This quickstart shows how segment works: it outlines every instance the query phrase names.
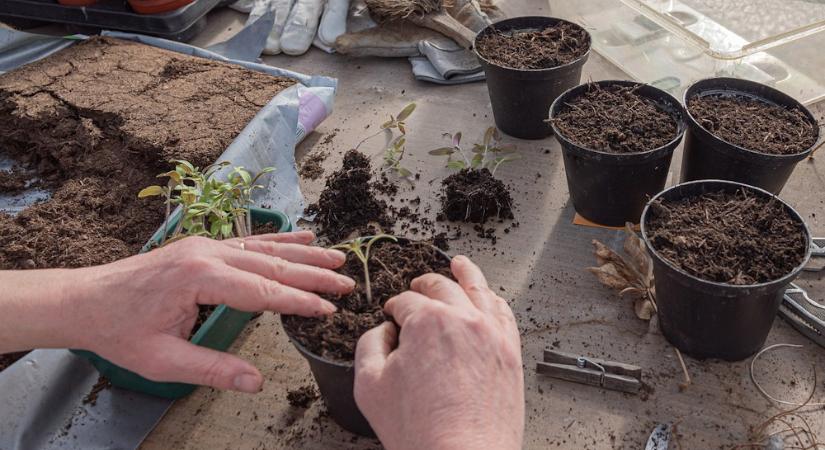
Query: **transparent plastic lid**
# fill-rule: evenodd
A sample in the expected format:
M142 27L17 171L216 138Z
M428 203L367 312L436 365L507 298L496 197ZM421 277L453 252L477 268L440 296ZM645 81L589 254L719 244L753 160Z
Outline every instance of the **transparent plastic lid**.
M825 0L621 0L626 5L637 10L670 31L695 42L716 58L735 59L771 48L825 30Z

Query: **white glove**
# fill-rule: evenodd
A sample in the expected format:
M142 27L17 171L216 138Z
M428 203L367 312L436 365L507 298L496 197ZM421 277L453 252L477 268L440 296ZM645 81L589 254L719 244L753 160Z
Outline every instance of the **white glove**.
M273 28L269 36L263 53L271 56L282 52L291 55L299 55L305 53L315 40L316 45L324 50L331 51L337 37L346 32L346 23L349 4L349 0L239 0L230 7L239 11L249 13L247 24L251 23L270 11L274 11L275 19Z

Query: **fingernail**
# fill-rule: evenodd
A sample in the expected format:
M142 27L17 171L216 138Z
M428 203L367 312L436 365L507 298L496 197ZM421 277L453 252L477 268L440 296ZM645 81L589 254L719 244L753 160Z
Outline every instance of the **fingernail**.
M354 280L348 277L342 275L337 277L339 282L342 287L348 291L350 291L355 288L356 283Z
M464 262L468 261L468 258L466 256L462 255L458 255L453 257L453 261L464 263Z
M337 264L341 265L342 264L346 261L346 256L343 252L336 250L327 250L327 254L331 260Z
M261 391L262 387L262 383L258 376L253 374L243 374L235 377L233 382L235 389L242 392L251 393L256 393Z
M337 311L337 307L333 304L327 301L322 301L322 311L325 315L329 315L334 313Z

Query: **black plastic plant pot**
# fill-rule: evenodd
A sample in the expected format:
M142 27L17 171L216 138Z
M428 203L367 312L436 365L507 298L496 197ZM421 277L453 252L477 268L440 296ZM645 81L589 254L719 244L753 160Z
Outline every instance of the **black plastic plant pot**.
M791 175L797 163L809 156L816 144L800 153L788 155L778 155L762 153L744 148L726 141L714 135L697 122L688 109L688 128L682 161L681 178L682 182L706 179L717 179L733 181L759 187L775 194L779 194ZM798 109L804 113L813 125L819 140L819 128L816 120L809 110L793 98L771 87L752 81L730 78L712 78L696 82L686 90L684 99L685 105L696 96L721 95L744 96L792 109Z
M730 361L742 360L756 353L763 345L770 331L787 285L796 278L811 256L810 233L801 216L785 202L767 191L740 183L718 180L703 180L677 185L652 198L651 203L659 198L669 201L715 192L733 192L743 188L755 196L776 198L806 231L807 247L802 263L789 273L781 278L768 282L751 285L734 285L703 280L684 271L661 256L654 248L648 237L648 222L651 212L650 202L644 211L641 223L642 237L652 259L659 321L662 332L668 341L684 353L699 359L714 358Z
M685 133L685 112L678 100L661 90L649 85L628 81L605 80L576 86L564 93L555 100L550 110L550 124L561 146L570 196L576 212L585 218L600 225L613 226L624 226L626 222L637 223L648 200L664 188L673 153ZM584 93L592 85L605 86L637 86L636 93L653 101L662 110L670 114L677 123L677 134L670 142L658 148L638 153L610 153L583 147L571 141L561 133L553 122L565 104Z
M353 361L334 361L315 354L291 336L284 321L284 316L281 316L282 325L291 342L307 361L318 386L322 398L323 398L330 416L335 422L348 431L367 437L375 437L375 433L355 402L354 393L355 371ZM433 246L448 262L452 258L443 251ZM410 242L404 238L398 238L399 242Z
M552 135L552 131L546 122L547 113L554 100L562 93L580 82L582 68L590 53L590 37L588 33L588 49L581 57L567 64L547 69L517 69L498 65L489 61L475 50L476 55L485 73L495 123L501 131L511 136L524 139L542 139ZM564 22L571 23L561 19L548 17L529 16L502 20L483 29L476 37L476 43L481 36L497 32L538 29Z

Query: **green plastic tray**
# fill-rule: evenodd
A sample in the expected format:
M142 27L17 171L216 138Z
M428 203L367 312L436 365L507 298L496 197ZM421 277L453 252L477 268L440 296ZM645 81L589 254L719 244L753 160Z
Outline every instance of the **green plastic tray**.
M82 350L71 350L72 352L89 360L102 376L106 377L114 386L134 391L171 399L177 399L188 395L194 391L197 386L189 384L157 382L151 381L133 372L122 368L91 352ZM195 333L190 341L194 344L221 351L225 351L237 337L254 314L240 311L230 308L225 305L220 305L216 309ZM282 213L261 208L251 208L251 216L254 224L274 223L278 228L279 232L288 232L292 230L292 226L288 217ZM159 243L164 229L159 229L141 251L141 253L148 251L153 245ZM169 228L174 228L179 217L175 217L170 222Z

